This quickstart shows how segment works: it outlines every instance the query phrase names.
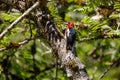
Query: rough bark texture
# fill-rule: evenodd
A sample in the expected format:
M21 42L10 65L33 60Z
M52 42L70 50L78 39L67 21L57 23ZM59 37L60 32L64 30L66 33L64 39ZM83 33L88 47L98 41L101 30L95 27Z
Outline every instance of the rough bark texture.
M51 17L48 9L44 3L43 5L43 1L45 3L44 1L47 1L45 0L41 0L39 9L36 9L36 20L34 21L37 21L38 30L39 34L44 36L44 37L49 43L53 50L53 51L57 58L59 58L59 59L61 63L61 67L66 71L67 77L71 78L69 79L72 80L90 80L86 71L85 67L79 60L72 52L71 50L66 50L66 39L61 33L55 24L53 19ZM8 4L10 4L12 0L5 0L0 0L6 3L7 5L7 1L8 1ZM17 2L19 2L18 0Z
M53 19L50 18L50 14L48 13L46 13L50 11L47 11L45 14L45 11L37 11L37 22L40 29L39 33L44 35L44 36L47 40L53 49L54 53L56 56L57 57L58 57L61 63L61 67L65 70L68 78L70 78L70 80L90 80L86 71L85 67L74 54L71 50L66 50L66 39L63 35L62 37L57 28L57 27L54 22Z

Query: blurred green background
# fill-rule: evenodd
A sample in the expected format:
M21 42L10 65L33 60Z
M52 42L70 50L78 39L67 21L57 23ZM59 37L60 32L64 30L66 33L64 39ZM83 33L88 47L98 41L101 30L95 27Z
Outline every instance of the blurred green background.
M119 66L120 60L119 61L120 55L120 45L119 41L120 31L119 29L120 25L120 1L118 0L52 0L46 5L49 7L50 13L53 17L55 22L61 31L65 26L64 22L70 21L74 21L76 25L75 24L75 28L77 32L76 51L79 58L82 63L85 64L89 77L94 80L98 80L102 75L108 68L108 71L101 80L120 80L120 64ZM47 42L43 37L40 37L34 40L32 40L25 44L19 47L17 47L18 43L30 38L31 34L31 31L33 37L37 35L38 35L36 26L34 21L29 19L30 18L25 18L20 22L7 34L5 36L1 41L0 39L0 80L6 80L10 79L11 80L68 80L65 71L60 68L60 65L58 65L58 75L57 79L56 78L56 59L54 55L52 53L51 48ZM5 5L1 5L0 16L0 33L8 26L20 16L22 15L22 13L3 10L2 7L6 7ZM89 40L84 39L86 38L93 38L91 37L95 37L95 39ZM2 48L3 48L6 47L9 49L3 51ZM109 39L104 39L106 37ZM117 35L117 38L113 38L116 37Z

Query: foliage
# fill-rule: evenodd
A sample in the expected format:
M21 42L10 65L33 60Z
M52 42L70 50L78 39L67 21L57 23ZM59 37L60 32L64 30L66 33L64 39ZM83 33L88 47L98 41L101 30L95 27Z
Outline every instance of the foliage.
M88 74L93 80L97 80L105 71L108 67L112 65L116 60L120 58L120 45L119 41L120 33L119 25L120 23L120 4L119 0L57 0L53 0L49 2L48 2L47 6L49 7L50 13L52 16L55 22L60 29L65 28L65 26L64 22L70 21L74 21L76 25L75 24L75 28L77 32L76 51L79 58L86 66ZM28 18L26 18L16 25L17 27L13 29L5 36L3 40L0 40L0 49L4 48L4 47L8 48L8 50L2 51L0 53L0 80L7 80L9 76L10 75L11 75L20 79L21 80L27 80L25 79L31 80L35 79L36 80L54 80L56 77L56 70L55 66L51 67L55 63L56 65L55 58L52 54L51 49L49 45L46 40L42 37L40 37L34 40L32 40L25 44L19 47L15 47L15 45L17 45L21 42L27 39L33 38L37 36L37 29L35 23L37 22L34 22ZM2 11L0 13L0 33L22 14L21 13L17 13L11 12L9 13ZM120 65L116 63L116 64L110 68L108 74L104 76L102 80L120 80L119 76L120 74ZM58 79L56 80L67 80L65 72L60 69L60 65L57 66L59 67L58 74ZM95 39L81 42L78 40L82 40L84 38L93 38L91 37L95 37ZM47 67L50 67L47 71L46 69ZM34 47L35 51L32 51ZM11 44L13 45L11 49Z

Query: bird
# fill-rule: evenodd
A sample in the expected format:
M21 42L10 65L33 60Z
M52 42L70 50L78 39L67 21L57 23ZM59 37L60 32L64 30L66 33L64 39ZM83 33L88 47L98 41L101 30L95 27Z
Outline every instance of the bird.
M67 45L66 43L66 49L68 50L72 50L73 53L76 54L75 52L75 48L76 34L76 30L74 28L74 22L71 21L67 22L66 27L65 33L66 37L66 39L67 43L66 41Z

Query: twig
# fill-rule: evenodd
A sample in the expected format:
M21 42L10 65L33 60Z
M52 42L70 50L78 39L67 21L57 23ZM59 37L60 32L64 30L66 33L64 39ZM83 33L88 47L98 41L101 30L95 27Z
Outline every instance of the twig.
M0 34L0 40L3 39L3 38L5 35L6 34L13 28L14 28L16 24L17 24L27 15L39 5L39 2L36 2L35 4L26 11L16 20L9 26Z
M120 38L120 36L118 35L113 35L111 36L100 36L87 38L82 38L79 40L77 41L79 42L83 42L92 40L105 39L111 39L116 38Z
M0 48L0 52L6 50L7 48L5 46L4 48Z
M100 80L109 72L107 71L111 71L110 70L114 65L119 63L120 59L119 57L118 59L113 62L101 75L98 80Z
M36 39L34 38L30 38L32 39L27 39L19 43L20 47L21 46L29 42L30 41Z
M54 26L55 31L57 32L60 37L64 38L64 34L61 32L57 26Z
M96 39L96 37L92 37L90 38L82 38L79 40L77 41L80 42L88 41Z
M13 48L17 48L27 43L32 40L34 40L34 38L30 38L32 39L27 39L21 42L19 42L17 46L12 45L14 46L9 48L8 47L0 48L0 52L5 51L3 50L7 50ZM9 44L8 46L10 46Z
M40 44L48 51L52 51L50 50L52 49L47 46L42 42Z

